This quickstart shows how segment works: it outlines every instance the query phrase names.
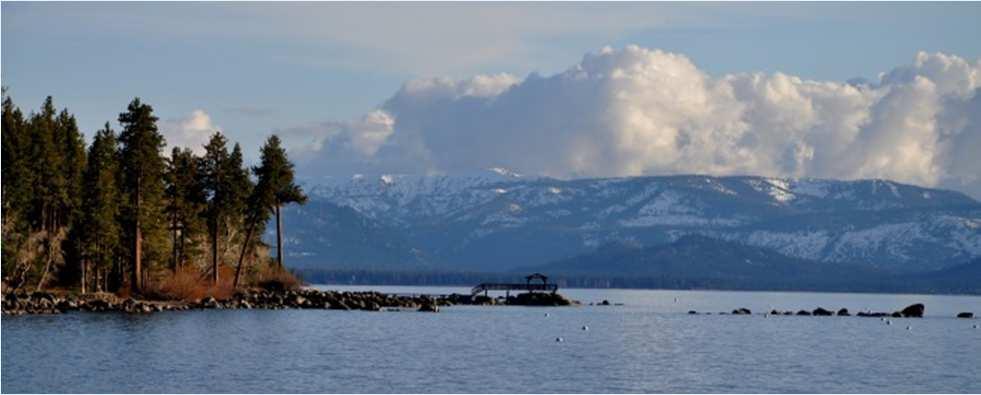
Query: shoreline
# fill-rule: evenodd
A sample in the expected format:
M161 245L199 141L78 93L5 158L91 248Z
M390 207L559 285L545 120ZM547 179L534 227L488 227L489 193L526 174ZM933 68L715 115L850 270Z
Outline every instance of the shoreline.
M120 312L132 314L150 314L155 312L203 309L265 309L269 310L288 309L353 310L371 311L412 310L423 312L439 312L440 307L456 305L577 306L580 302L569 300L560 294L540 293L527 293L513 296L501 304L498 298L457 294L441 295L403 295L387 294L375 291L345 291L319 290L310 288L275 291L259 289L239 290L232 297L221 300L211 297L189 301L159 300L126 298L109 293L76 294L39 291L3 294L2 315L9 316L44 314L60 314L74 311L93 312Z

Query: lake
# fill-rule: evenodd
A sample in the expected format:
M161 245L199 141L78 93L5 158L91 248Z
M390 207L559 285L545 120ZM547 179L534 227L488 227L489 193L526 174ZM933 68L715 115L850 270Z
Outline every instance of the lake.
M246 392L411 392L415 393L494 392L837 392L887 393L904 392L981 392L981 329L971 328L981 321L952 318L959 311L981 312L981 297L967 296L700 291L562 289L562 294L585 303L607 300L623 306L540 307L492 306L455 306L438 313L305 310L211 310L157 313L145 316L86 313L2 318L2 392ZM755 311L812 309L893 311L919 301L926 305L925 319L891 319L891 326L879 318L773 316L687 315L688 310L723 313L743 306ZM344 290L375 290L394 293L467 293L467 287L317 287Z

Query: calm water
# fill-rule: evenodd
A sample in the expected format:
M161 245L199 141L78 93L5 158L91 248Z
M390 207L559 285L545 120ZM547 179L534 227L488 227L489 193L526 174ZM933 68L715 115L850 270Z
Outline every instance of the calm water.
M144 316L76 313L57 316L2 317L2 392L586 392L981 392L981 329L971 329L981 321L950 318L958 311L981 313L980 297L795 293L592 290L569 290L562 293L588 303L606 299L624 306L567 308L451 307L438 314L406 312L272 311L215 311L167 312ZM745 306L755 311L824 307L892 311L914 302L926 303L928 317L923 319L894 319L891 326L876 318L838 317L688 316L687 309L718 312ZM383 292L464 293L464 288L402 287L369 287Z

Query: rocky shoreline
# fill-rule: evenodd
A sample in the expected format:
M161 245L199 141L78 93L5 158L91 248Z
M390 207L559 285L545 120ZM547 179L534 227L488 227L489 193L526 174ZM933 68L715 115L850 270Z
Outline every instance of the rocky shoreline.
M148 314L156 312L201 309L311 309L376 311L389 310L412 310L426 312L438 312L440 307L454 305L508 305L531 306L567 306L580 304L558 294L540 293L520 294L507 299L454 294L435 297L423 295L394 295L375 292L348 292L326 291L305 288L296 290L274 291L256 289L238 291L231 298L219 300L212 297L191 301L163 301L122 298L110 293L79 294L58 294L49 292L9 293L3 295L2 306L2 315L49 314L59 314L74 311L97 312L121 312L133 314Z
M269 310L296 309L439 312L441 307L458 305L579 306L581 302L570 300L557 293L523 293L506 298L455 294L434 296L428 295L400 295L386 294L372 291L358 292L323 291L307 288L276 291L256 289L238 291L232 297L222 300L211 297L190 301L141 300L132 298L124 298L108 293L77 294L44 292L20 293L6 293L2 295L2 314L9 316L41 314L60 314L74 311L93 312L119 312L131 314L150 314L155 312L212 309L265 309ZM781 311L776 309L759 314L766 316L853 316L846 307L835 311L819 307L813 310ZM858 317L922 318L925 311L925 305L917 303L891 313L864 311L853 315ZM754 314L749 308L740 308L727 312L720 312L715 315L750 315ZM975 317L973 312L961 312L954 317L971 319ZM623 305L605 301L588 305L602 306ZM712 312L699 312L691 310L688 315L712 315Z

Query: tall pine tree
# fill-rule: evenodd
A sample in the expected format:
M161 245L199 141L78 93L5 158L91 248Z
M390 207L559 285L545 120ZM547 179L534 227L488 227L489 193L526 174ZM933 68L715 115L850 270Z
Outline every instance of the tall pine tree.
M166 175L167 186L165 195L167 201L166 214L170 224L172 243L171 270L177 271L184 263L197 257L198 249L197 236L201 234L203 225L201 220L206 202L205 196L198 179L198 159L190 149L174 147L171 154Z
M63 108L56 120L56 140L63 159L61 172L65 179L65 188L66 194L59 207L58 222L68 227L68 236L62 243L62 253L65 263L59 279L73 284L83 273L78 269L84 268L80 265L82 258L82 248L79 234L85 231L77 226L82 217L81 200L82 175L85 169L86 161L86 156L84 139L78 128L75 117Z
M62 211L68 199L65 174L63 173L65 159L60 141L56 117L57 113L52 97L48 96L45 100L40 113L32 115L29 128L31 135L29 165L32 191L29 215L34 229L40 233L43 238L39 273L36 287L39 291L46 284L48 275L57 258L55 246L62 240Z
M82 248L81 273L81 291L86 292L90 277L94 281L94 290L99 291L105 290L105 279L113 265L119 250L121 229L119 223L121 197L119 188L117 184L119 168L119 149L116 135L107 121L104 128L97 132L89 149L87 165L83 175L81 199L84 209L79 226L81 230L79 237Z
M144 256L149 263L163 255L159 242L166 239L163 212L163 203L165 159L160 153L165 144L164 138L158 131L152 107L135 98L129 105L126 112L120 114L119 121L123 128L119 136L121 147L121 190L124 196L124 207L123 214L125 234L131 239L130 247L132 286L135 291L142 291L144 283ZM151 242L145 248L144 240Z
M29 262L25 262L24 254L31 232L31 223L28 216L30 204L32 200L32 182L29 158L31 151L29 127L20 109L15 106L11 98L4 88L2 108L2 127L0 127L0 140L2 140L2 155L3 161L0 191L2 191L2 238L2 269L6 283L15 288L21 285L30 267Z
M211 263L212 279L215 284L219 283L220 269L220 244L223 225L230 212L228 205L230 198L230 175L228 171L229 154L227 148L227 139L219 132L215 132L205 146L205 152L199 163L199 169L201 188L207 197L207 207L204 213L210 237L211 249Z
M267 204L274 214L276 219L277 247L277 261L280 266L284 267L283 232L283 227L281 215L282 206L293 203L304 204L307 198L300 187L294 183L294 165L290 162L278 136L272 134L261 149L261 164L255 171L258 178L257 188L262 195L256 198L259 204Z

